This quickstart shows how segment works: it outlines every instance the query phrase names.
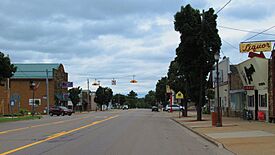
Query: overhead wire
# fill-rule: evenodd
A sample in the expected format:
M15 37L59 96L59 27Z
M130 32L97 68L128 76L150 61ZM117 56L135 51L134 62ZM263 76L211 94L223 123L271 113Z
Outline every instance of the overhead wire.
M216 26L218 27L226 29L233 30L234 30L242 32L256 33L258 34L259 33L261 32L259 32L247 30L236 28L229 27L220 25ZM275 34L267 33L261 33L262 36L263 35L268 35L275 36Z
M222 11L232 0L229 0L226 4L222 5L224 6L222 7L217 11L216 15ZM213 34L215 31L213 31L208 22L204 20L207 26L209 27L210 31L212 31ZM222 40L231 46L235 48L232 44L228 42L223 39ZM222 50L220 50L223 55L226 56Z
M244 41L244 42L253 38L269 30L274 28L275 26L275 25L271 27L256 34L250 37L245 40Z
M232 0L229 0L222 8L218 10L216 14L217 14L225 8L231 1Z
M229 42L223 39L221 40L223 41L230 46L235 49L239 50L240 49L236 47Z

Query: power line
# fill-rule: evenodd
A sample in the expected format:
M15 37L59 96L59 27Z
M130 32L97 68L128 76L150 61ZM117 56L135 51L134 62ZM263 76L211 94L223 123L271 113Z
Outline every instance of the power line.
M265 30L260 32L255 35L253 35L253 36L248 38L245 40L244 41L250 40L251 39L269 30L275 27L275 25Z
M223 41L229 45L233 48L238 50L240 49L236 47L229 42L223 39L221 40Z
M222 8L218 10L216 14L217 14L225 8L231 1L232 0L229 0Z
M234 28L225 26L221 26L219 25L218 27L226 29L234 30L244 32L255 33L259 34L257 33L260 33L260 32L253 31L240 29L238 28ZM275 34L267 33L261 33L263 35L268 35L275 36Z

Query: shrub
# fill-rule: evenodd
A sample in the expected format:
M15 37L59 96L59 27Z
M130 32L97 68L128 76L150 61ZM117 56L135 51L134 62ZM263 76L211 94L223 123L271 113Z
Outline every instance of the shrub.
M24 116L24 115L28 115L29 111L26 109L20 109L20 112L19 113Z

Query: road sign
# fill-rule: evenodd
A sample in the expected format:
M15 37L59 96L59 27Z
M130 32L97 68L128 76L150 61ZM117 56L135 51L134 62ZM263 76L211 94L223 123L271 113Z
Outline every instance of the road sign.
M179 91L176 95L176 99L183 99L184 98L183 94Z
M11 95L11 100L15 100L19 101L20 100L20 96L16 93L15 93Z
M14 100L10 100L10 105L13 106L15 105L15 101Z

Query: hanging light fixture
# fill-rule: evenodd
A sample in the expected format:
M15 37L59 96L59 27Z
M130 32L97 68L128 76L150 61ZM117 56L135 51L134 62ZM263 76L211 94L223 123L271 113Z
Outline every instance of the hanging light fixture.
M98 80L97 82L96 80L96 78L92 84L94 86L99 86L100 85Z
M133 75L133 79L131 81L130 79L130 83L137 83L137 80L134 79L135 77L135 75Z

